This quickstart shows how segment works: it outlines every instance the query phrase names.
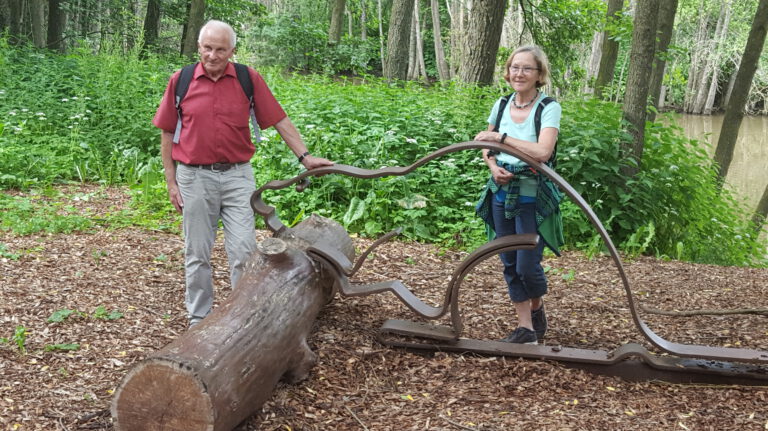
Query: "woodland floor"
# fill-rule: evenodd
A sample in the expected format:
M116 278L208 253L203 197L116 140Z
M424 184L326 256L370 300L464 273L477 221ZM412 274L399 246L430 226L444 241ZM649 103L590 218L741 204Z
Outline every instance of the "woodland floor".
M411 313L390 293L358 298L337 298L323 309L309 341L319 360L308 379L297 385L279 385L261 411L238 428L242 430L768 430L768 386L749 386L631 382L565 367L562 363L450 353L419 353L389 348L376 341L376 330L388 318L411 318ZM132 229L70 234L20 236L0 231L6 257L0 257L0 337L10 340L0 345L0 430L113 430L109 410L112 394L130 367L185 332L182 242L180 235ZM634 327L616 268L608 258L589 259L570 251L560 258L546 258L551 290L545 300L550 324L547 345L609 350L629 341L639 342L655 352ZM768 270L691 264L643 257L624 263L637 300L647 306L667 310L762 308L768 307ZM353 281L400 279L423 297L438 303L452 272L466 254L421 244L394 242L380 246ZM768 349L768 317L755 315L673 317L642 313L652 330L672 342ZM463 285L461 303L466 337L495 340L515 327L512 307L502 283L498 261L494 258L475 268ZM122 189L92 189L90 201L72 202L97 215L125 205L128 199ZM225 256L219 240L215 252L217 301L225 299L229 290ZM27 329L24 355L11 339L18 325ZM67 309L81 311L56 324L47 321L55 312ZM93 317L99 306L108 312L119 311L124 316L113 320ZM78 351L50 350L50 345L79 343ZM370 240L354 239L361 251Z

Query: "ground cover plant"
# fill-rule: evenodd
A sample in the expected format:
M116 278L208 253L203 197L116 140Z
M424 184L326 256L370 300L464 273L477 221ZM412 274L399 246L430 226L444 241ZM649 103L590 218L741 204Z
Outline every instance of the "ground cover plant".
M0 135L0 188L43 188L49 184L75 181L131 185L136 217L126 221L111 220L116 226L134 223L171 230L177 224L166 196L159 155L158 131L149 123L171 72L181 63L178 59L139 59L137 53L110 53L108 47L96 57L82 50L64 57L23 47L5 47L16 72L0 80L0 110L3 120ZM710 161L700 143L685 139L679 129L659 123L650 124L641 172L631 179L621 175L619 167L629 162L617 150L625 137L617 104L572 98L561 100L564 109L557 170L594 208L618 245L626 252L721 264L765 265L765 247L748 221L746 208L728 191L719 193ZM266 79L303 134L312 151L341 163L367 168L409 164L443 146L468 140L486 126L487 113L494 100L509 89L502 87L479 88L445 84L426 87L413 83L394 85L373 77L349 79L310 75L286 75L275 69L262 69ZM309 193L289 191L267 196L286 222L294 222L314 212L343 222L349 231L373 237L397 227L404 227L403 237L470 249L484 241L483 229L472 208L487 177L478 152L463 152L432 162L408 176L359 181L336 175L316 179ZM299 166L272 129L267 130L254 158L258 184L297 175ZM563 203L568 246L600 252L598 237L574 204ZM28 205L5 197L3 206Z

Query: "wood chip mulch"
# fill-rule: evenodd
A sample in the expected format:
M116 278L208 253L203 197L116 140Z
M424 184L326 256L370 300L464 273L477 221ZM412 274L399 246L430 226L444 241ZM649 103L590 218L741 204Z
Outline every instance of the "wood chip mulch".
M569 368L560 363L465 354L413 352L389 348L376 342L376 330L389 318L413 319L412 313L391 294L336 299L320 314L309 342L319 359L309 378L297 385L280 384L258 414L239 426L240 430L760 430L768 430L768 386L720 386L628 381ZM6 245L0 261L0 337L9 339L0 345L0 430L113 430L109 409L113 391L133 365L185 332L182 238L177 234L134 229L98 230L86 233L20 236L0 231L0 244ZM551 290L545 298L550 326L546 344L592 349L611 350L626 342L638 342L655 352L634 327L616 268L608 257L589 259L575 251L545 259ZM694 264L643 257L625 263L636 301L661 310L748 309L768 307L768 270ZM375 251L353 282L399 279L432 304L441 303L447 281L465 253L422 244L391 241ZM768 315L740 315L666 316L644 313L643 317L657 334L676 342L768 350ZM498 260L492 258L474 269L463 285L460 297L466 338L499 339L515 327L514 311L503 286ZM84 186L94 198L72 203L97 215L126 204L125 189ZM220 239L214 252L217 303L226 299L229 289L226 258ZM12 337L17 327L26 328L23 354ZM48 322L51 316L63 310L74 310L63 322ZM372 241L355 237L358 250L364 250ZM53 347L78 343L77 351ZM123 313L121 318L105 318L112 311Z

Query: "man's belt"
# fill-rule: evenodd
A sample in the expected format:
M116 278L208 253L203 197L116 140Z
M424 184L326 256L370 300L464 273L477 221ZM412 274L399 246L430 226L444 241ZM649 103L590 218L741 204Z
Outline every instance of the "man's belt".
M185 166L213 171L216 172L223 172L237 166L246 164L249 162L242 162L230 163L219 162L211 164L189 164L183 163Z

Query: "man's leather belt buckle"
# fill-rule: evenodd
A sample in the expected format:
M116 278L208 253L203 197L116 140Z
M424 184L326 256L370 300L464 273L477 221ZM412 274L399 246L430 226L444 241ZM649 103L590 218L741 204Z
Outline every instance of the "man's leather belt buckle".
M202 167L210 170L214 172L224 172L237 165L237 163L226 163L219 162L209 165L202 165Z

